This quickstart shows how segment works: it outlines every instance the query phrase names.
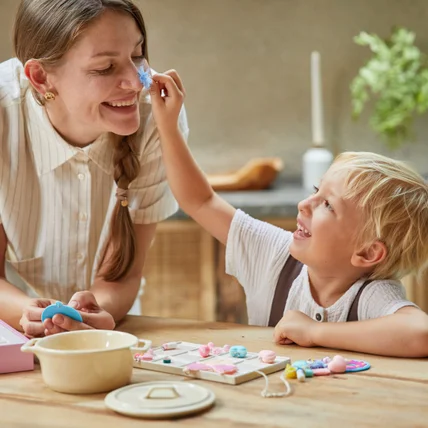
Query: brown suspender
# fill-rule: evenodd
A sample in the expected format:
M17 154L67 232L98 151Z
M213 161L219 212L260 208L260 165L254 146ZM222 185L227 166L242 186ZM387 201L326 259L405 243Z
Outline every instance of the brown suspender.
M283 316L290 289L291 289L293 283L302 270L303 264L290 255L287 260L279 276L273 299L268 326L274 327L280 320ZM348 314L347 321L358 321L358 306L361 294L366 287L372 280L366 280L358 291L352 303Z
M273 299L268 326L274 327L282 317L284 312L289 292L294 281L302 270L303 264L290 255L289 256L279 276Z

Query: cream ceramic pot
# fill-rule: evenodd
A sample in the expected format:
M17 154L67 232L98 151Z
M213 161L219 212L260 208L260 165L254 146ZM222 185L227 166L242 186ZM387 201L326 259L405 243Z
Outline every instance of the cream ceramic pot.
M128 333L106 330L83 330L78 331L62 333L39 339L33 339L22 346L21 351L34 353L40 361L42 376L45 384L55 391L76 394L97 393L109 391L123 386L129 383L132 375L133 365L133 353L146 351L151 347L151 341L138 338Z

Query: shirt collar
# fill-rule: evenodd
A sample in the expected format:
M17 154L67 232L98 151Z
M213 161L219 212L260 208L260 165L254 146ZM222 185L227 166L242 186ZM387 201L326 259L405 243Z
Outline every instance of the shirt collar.
M116 138L123 138L110 133L104 133L91 144L83 148L78 148L67 143L58 133L52 125L49 119L45 108L37 103L31 90L28 90L26 94L26 106L28 110L27 119L28 122L27 127L28 136L33 152L36 169L39 176L43 175L54 170L82 152L86 153L91 160L107 174L112 175L114 168L113 163L114 145Z

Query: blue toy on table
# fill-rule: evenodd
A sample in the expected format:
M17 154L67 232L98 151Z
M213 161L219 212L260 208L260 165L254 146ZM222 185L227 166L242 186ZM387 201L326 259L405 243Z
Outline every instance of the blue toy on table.
M42 322L46 319L51 318L57 314L61 314L79 322L83 322L81 314L75 309L69 306L65 305L58 301L54 304L50 305L43 310L41 318Z

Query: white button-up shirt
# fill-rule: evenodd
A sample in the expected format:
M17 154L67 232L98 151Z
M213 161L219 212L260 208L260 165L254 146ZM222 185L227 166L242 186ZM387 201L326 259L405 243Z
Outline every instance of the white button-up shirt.
M112 211L116 201L116 185L113 178L114 138L121 138L107 132L85 148L74 147L65 142L52 126L45 109L36 102L20 62L15 58L0 64L0 222L4 227L8 241L6 258L8 271L20 277L40 296L67 301L75 291L90 289L100 258L107 241ZM129 210L134 223L143 224L156 223L172 215L178 208L167 184L162 159L158 132L152 116L149 96L143 92L140 103L141 124L139 132L141 169L139 176L131 183L129 194ZM179 122L180 129L187 140L188 134L187 121L183 108Z

